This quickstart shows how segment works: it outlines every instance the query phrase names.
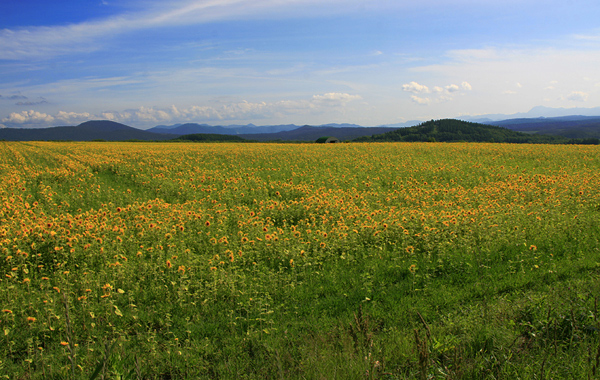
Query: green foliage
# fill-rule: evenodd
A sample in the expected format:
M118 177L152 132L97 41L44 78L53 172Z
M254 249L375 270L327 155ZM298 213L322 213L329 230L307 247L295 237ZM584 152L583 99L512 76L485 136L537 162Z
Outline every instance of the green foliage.
M475 142L518 143L579 143L574 140L570 140L562 137L524 133L512 131L506 128L452 119L441 119L428 121L413 127L402 128L382 134L369 137L363 137L353 140L359 142Z

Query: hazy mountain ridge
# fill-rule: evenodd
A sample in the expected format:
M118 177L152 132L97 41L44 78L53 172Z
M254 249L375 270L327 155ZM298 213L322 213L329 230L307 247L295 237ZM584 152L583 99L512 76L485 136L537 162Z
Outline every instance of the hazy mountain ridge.
M530 109L529 111L512 114L487 114L472 116L465 116L455 117L457 119L474 122L485 123L496 121L517 119L548 118L571 117L584 117L588 116L595 117L600 117L600 107L586 108L579 107L569 108L556 108L541 106L537 106Z
M214 134L237 135L262 134L269 134L290 131L300 128L301 126L293 124L273 125L257 126L253 124L241 125L217 126L213 126L206 124L187 123L183 124L176 124L172 126L157 126L146 131L157 133L162 133L178 135L195 134ZM354 124L340 124L332 123L316 126L317 127L346 128L367 128L362 126Z
M567 117L547 118L525 119L512 119L487 123L492 125L501 126L517 131L529 133L544 134L576 139L595 138L600 138L600 117L594 116L569 116Z

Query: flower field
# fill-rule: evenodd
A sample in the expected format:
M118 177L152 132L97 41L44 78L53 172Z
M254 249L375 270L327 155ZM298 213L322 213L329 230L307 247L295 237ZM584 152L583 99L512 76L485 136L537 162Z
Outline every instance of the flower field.
M600 347L598 309L600 290L600 150L597 146L409 143L369 144L257 144L0 142L0 378L29 378L114 379L257 378L397 379L600 378Z

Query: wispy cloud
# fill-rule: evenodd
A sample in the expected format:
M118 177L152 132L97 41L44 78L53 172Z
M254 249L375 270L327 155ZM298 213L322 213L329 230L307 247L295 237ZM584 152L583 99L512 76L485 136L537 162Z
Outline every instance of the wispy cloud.
M20 106L30 106L46 104L50 103L48 101L44 99L39 99L41 100L33 101L20 101L16 103L15 104L15 105Z
M578 102L585 102L588 100L589 94L586 93L581 91L574 91L569 94L566 97L567 100Z
M326 103L332 105L337 105L341 106L351 101L361 99L361 96L357 95L353 95L345 93L327 93L322 95L314 95L312 98L313 101L319 103Z
M16 95L4 96L0 95L0 99L11 100L24 100L28 99L26 96L22 95Z
M416 95L413 95L410 97L413 102L420 105L426 105L431 103L431 99L427 98L420 97Z
M181 0L179 1L146 1L136 10L103 19L55 26L25 26L18 28L0 30L0 59L9 60L38 59L79 52L92 52L107 46L107 40L124 33L152 28L198 24L227 20L266 18L276 18L284 16L297 17L303 14L321 15L328 13L338 13L357 8L366 2L362 0L201 0ZM342 3L347 3L345 7L339 7Z

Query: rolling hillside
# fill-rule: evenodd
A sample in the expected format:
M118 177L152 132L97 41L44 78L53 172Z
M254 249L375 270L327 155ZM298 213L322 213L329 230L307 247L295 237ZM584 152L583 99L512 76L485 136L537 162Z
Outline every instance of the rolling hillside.
M443 119L441 120L432 120L413 127L403 128L382 134L358 138L353 141L368 142L401 141L406 142L428 141L451 142L459 141L474 142L494 142L517 143L554 143L567 142L567 139L555 136L541 135L534 135L510 130L506 128L452 119Z

